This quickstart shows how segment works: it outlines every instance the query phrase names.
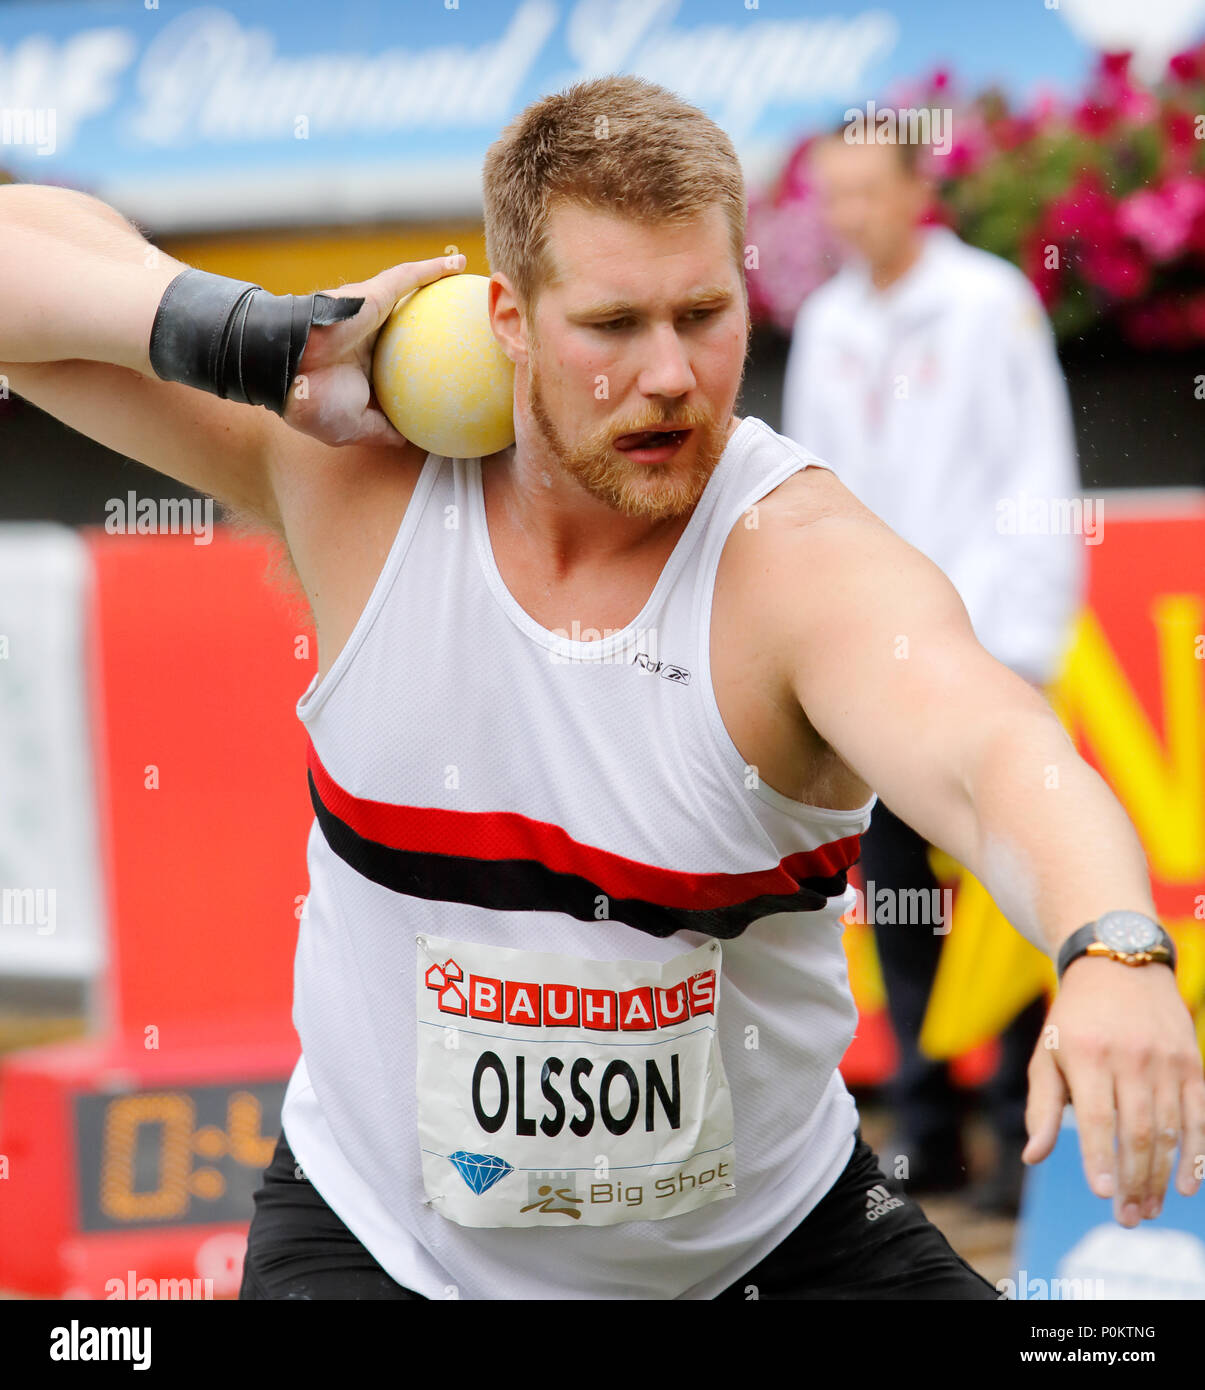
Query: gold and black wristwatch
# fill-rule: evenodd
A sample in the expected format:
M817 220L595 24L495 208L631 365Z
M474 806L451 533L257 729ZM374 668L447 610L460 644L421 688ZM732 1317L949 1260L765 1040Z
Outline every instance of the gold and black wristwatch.
M1115 910L1107 913L1078 929L1068 937L1059 950L1057 958L1057 974L1060 981L1068 965L1083 954L1105 957L1133 966L1161 963L1175 970L1176 952L1172 939L1159 923L1144 914L1130 910Z

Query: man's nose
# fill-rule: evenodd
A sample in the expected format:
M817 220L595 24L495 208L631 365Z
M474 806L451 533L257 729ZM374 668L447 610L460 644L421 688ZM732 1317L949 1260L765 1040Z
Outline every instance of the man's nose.
M669 324L660 324L653 328L643 349L645 357L638 379L638 388L643 395L676 397L686 394L697 385L687 351L678 332Z

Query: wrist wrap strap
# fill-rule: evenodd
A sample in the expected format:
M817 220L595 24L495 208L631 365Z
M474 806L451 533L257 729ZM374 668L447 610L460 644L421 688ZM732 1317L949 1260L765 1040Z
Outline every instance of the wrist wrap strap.
M163 380L179 382L241 403L263 406L283 416L291 387L312 325L326 326L352 317L364 303L363 297L335 297L318 292L307 295L273 295L255 285L192 268L181 272L168 286L160 302L151 331L149 355L154 372Z

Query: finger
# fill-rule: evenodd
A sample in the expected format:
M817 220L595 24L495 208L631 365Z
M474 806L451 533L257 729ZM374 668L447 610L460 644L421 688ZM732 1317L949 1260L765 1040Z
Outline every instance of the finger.
M358 443L389 445L397 447L405 447L409 442L392 424L379 408L367 407L361 417L359 430L351 442Z
M390 267L368 280L321 291L328 298L346 302L358 297L362 302L361 307L351 316L355 319L353 341L375 333L403 297L414 290L450 274L458 273L464 269L466 259L462 252L415 262L406 262Z
M1116 1162L1115 1145L1117 1120L1112 1076L1101 1061L1079 1064L1069 1081L1085 1174L1090 1189L1101 1198L1111 1197L1116 1190Z
M1156 1132L1154 1078L1146 1065L1130 1062L1117 1074L1116 1087L1118 1132L1118 1186L1115 1198L1115 1210L1121 1223L1128 1227L1136 1226L1142 1218L1143 1207L1149 1193Z
M1154 1219L1162 1208L1171 1174L1174 1155L1181 1138L1182 1121L1181 1104L1181 1075L1171 1067L1164 1067L1157 1073L1153 1106L1155 1130L1147 1194L1142 1207L1143 1218Z
M1051 1152L1056 1142L1068 1093L1065 1083L1043 1036L1031 1059L1029 1070L1029 1083L1025 1119L1029 1139L1022 1152L1022 1161L1028 1164L1040 1162Z
M1177 1189L1183 1196L1192 1196L1196 1193L1205 1174L1205 1081L1198 1068L1195 1076L1183 1085L1181 1092L1182 1133L1177 1181Z
M464 269L467 260L463 254L459 253L416 262L403 263L384 270L365 285L372 286L380 303L386 307L378 322L383 322L402 297L416 289L449 275L459 273Z

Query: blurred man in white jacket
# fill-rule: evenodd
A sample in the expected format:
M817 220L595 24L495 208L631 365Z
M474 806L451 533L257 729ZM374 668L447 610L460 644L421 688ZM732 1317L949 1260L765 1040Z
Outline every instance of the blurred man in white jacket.
M963 598L979 641L993 656L1039 688L1050 683L1059 669L1084 592L1084 536L1067 533L1080 489L1069 403L1051 332L1035 291L1016 266L962 242L947 228L922 225L932 188L919 171L917 145L848 143L838 132L815 143L812 167L823 215L850 255L839 273L806 300L797 317L786 369L782 431L830 463L846 486L901 536L941 567ZM951 1191L966 1182L959 1099L944 1065L920 1056L916 1041L944 936L924 927L875 925L900 1061L893 1090L899 1128L894 1150L908 1155L911 1191ZM924 840L880 802L862 843L861 870L877 891L936 888ZM1000 1068L987 1091L1000 1154L1017 1154L1023 1142L1026 1069L1044 1015L1040 1000L1005 1031ZM1005 1161L973 1196L985 1211L1015 1213L1023 1174L1019 1160Z

